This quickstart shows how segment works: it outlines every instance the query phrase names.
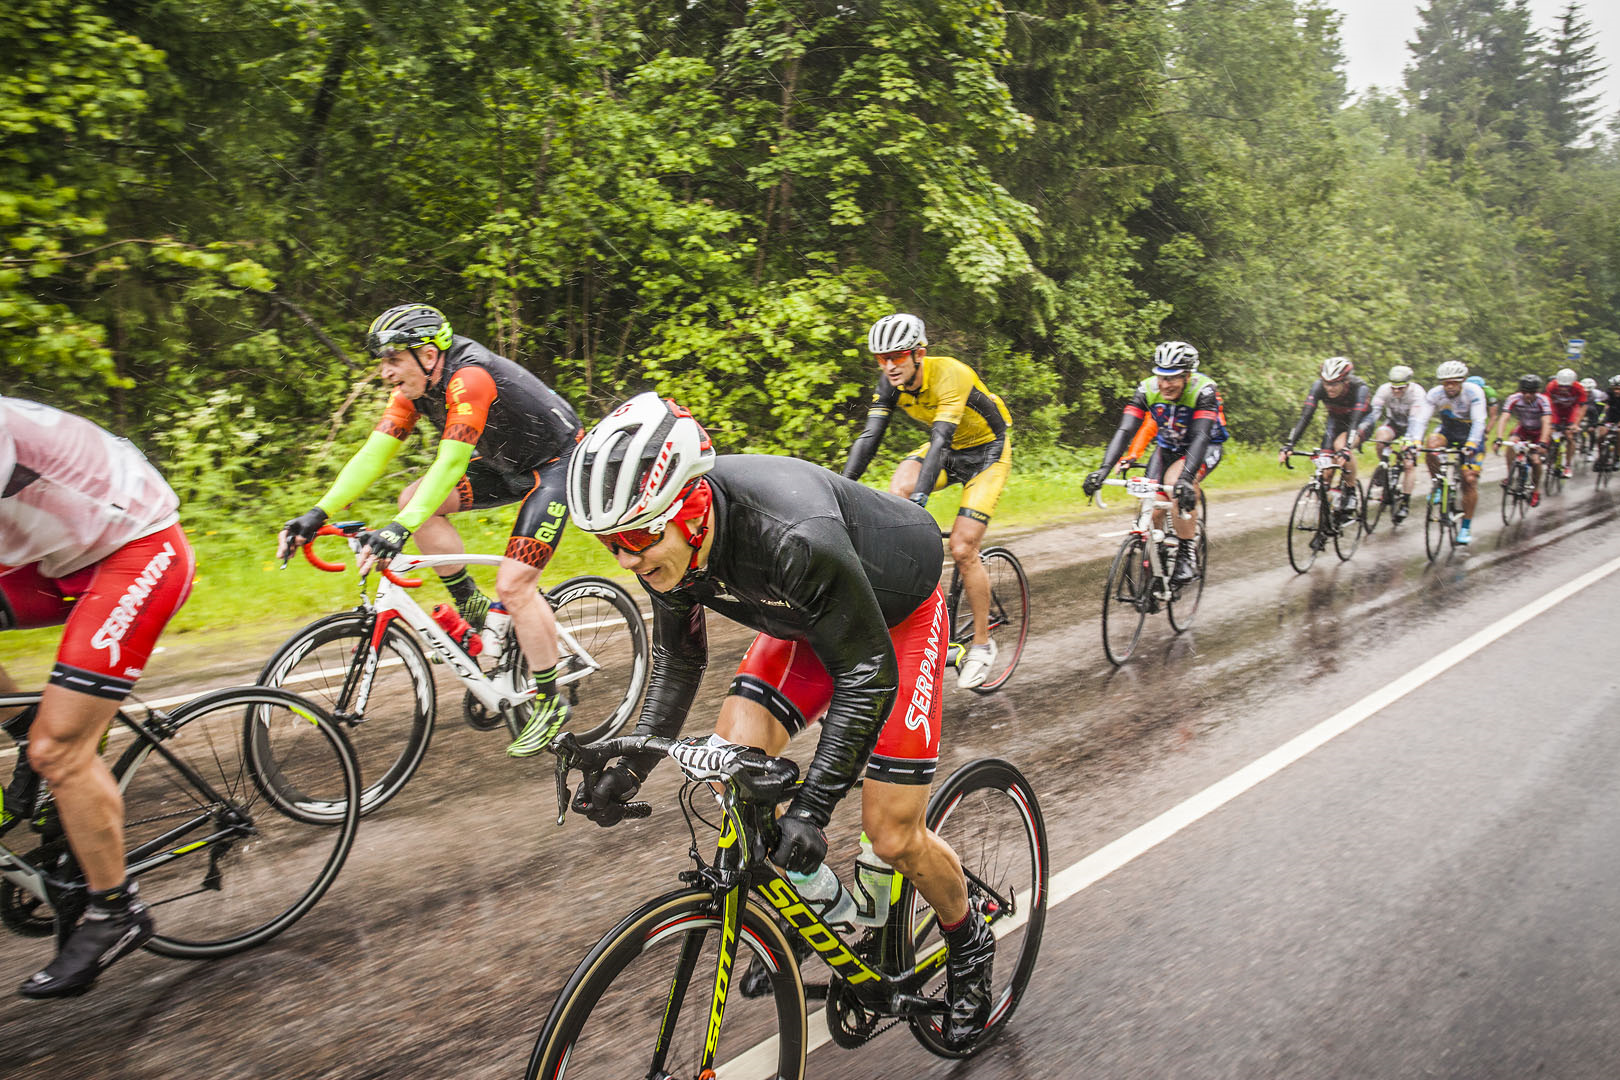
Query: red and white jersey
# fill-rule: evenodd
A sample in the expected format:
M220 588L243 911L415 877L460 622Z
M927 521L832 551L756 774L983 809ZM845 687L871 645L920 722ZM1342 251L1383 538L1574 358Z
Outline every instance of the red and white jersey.
M177 523L178 496L138 449L92 422L54 408L21 399L0 397L0 564L14 567L37 563L44 577L58 578L102 560L129 543Z

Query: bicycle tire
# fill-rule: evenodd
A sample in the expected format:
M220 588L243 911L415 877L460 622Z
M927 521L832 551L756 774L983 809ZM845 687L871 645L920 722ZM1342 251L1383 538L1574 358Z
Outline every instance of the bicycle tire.
M1178 634L1190 629L1194 621L1206 580L1207 562L1207 505L1201 488L1198 493L1199 497L1199 515L1195 553L1198 578L1173 594L1167 605L1168 618L1173 629Z
M1115 666L1123 665L1134 650L1145 622L1152 580L1146 544L1141 537L1133 535L1125 539L1115 557L1105 583L1102 614L1102 634L1105 653Z
M1381 464L1374 472L1374 478L1382 474L1383 480L1376 488L1378 495L1376 500L1373 495L1374 485L1369 482L1366 491L1366 500L1362 516L1363 528L1366 534L1371 535L1376 529L1381 520L1386 507L1393 505L1393 499L1399 496L1395 492L1399 479L1398 473L1394 475L1388 464Z
M989 636L997 645L996 664L981 685L972 688L976 693L987 694L1000 689L1009 680L1021 657L1028 636L1030 590L1027 576L1017 557L1008 548L992 547L980 551L980 557L990 581ZM953 640L967 645L972 642L975 626L965 587L952 590L949 617Z
M163 747L161 751L143 734L124 750L111 770L125 802L126 865L154 916L157 932L144 947L163 956L192 959L223 957L259 945L281 933L306 914L331 886L351 849L359 822L359 769L341 725L314 703L277 688L242 687L218 690L192 700L153 726ZM272 773L295 775L304 803L288 803L265 777ZM244 726L259 723L271 728L271 735L257 744L246 739ZM169 757L183 761L213 792L196 785Z
M615 735L634 714L644 693L650 669L650 656L645 622L633 597L622 587L609 579L588 575L567 579L546 593L559 627L567 631L595 663L595 668L565 650L558 663L559 688L569 700L570 718L562 730L572 731L583 744ZM565 647L559 634L559 649Z
M529 1080L595 1080L599 1077L654 1075L651 1060L659 1026L673 1000L674 977L656 978L664 960L677 961L697 933L695 948L703 951L692 967L686 993L678 1001L676 1024L660 1075L696 1076L706 1030L716 968L712 943L722 926L714 895L705 890L679 890L647 902L603 936L577 966L559 994L537 1038L525 1074ZM774 1076L789 1080L803 1080L809 1036L802 978L790 945L774 920L752 898L744 904L742 932L724 1015L727 1048L759 1042L773 1035L778 1039ZM748 999L738 992L742 974L756 961L766 964L771 988L770 998ZM651 953L650 966L632 966ZM645 1045L647 1058L630 1059ZM646 1035L635 1029L651 1023L652 1031ZM767 1002L774 1004L774 1019L768 1015ZM682 1018L693 1022L680 1028Z
M1288 522L1287 546L1290 564L1297 573L1303 574L1311 568L1319 551L1313 544L1321 533L1322 509L1322 496L1317 484L1313 481L1303 486L1297 496Z
M1341 524L1333 539L1336 554L1341 561L1349 561L1354 555L1359 546L1365 527L1366 494L1359 480L1353 483L1357 501L1357 512L1352 519Z
M290 689L313 700L347 728L359 759L363 779L360 813L369 815L397 795L419 768L432 739L437 703L435 680L425 653L414 634L401 622L391 620L385 630L363 715L352 708L353 700L361 670L355 670L369 652L371 619L365 612L353 611L327 616L299 630L278 648L259 674L259 684Z
M997 935L997 956L992 970L993 1004L983 1033L965 1049L946 1045L937 1015L910 1019L912 1034L931 1053L948 1058L972 1057L994 1041L1014 1014L1037 962L1047 911L1048 852L1044 820L1032 788L1016 767L1001 759L987 758L970 762L953 772L931 795L927 816L928 827L952 846L969 874L970 895L981 902L993 896L1009 901L1006 909L997 905L990 918ZM897 903L900 911L909 914L911 933L901 937L908 954L900 958L905 969L943 945L936 917L909 880L904 880ZM943 965L918 992L933 996L944 995L945 974Z
M1543 484L1547 495L1555 495L1561 492L1565 480L1562 475L1562 443L1555 443L1552 450L1547 456L1550 463L1543 466Z
M1435 500L1442 495L1440 487L1436 484L1434 494L1426 503L1425 528L1424 532L1427 557L1432 562L1437 558L1444 542L1445 524L1445 508Z

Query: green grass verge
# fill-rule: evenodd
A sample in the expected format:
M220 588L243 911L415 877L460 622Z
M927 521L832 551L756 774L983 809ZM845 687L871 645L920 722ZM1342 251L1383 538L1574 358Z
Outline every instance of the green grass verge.
M355 575L321 573L298 557L280 570L272 553L283 516L229 525L212 520L205 507L184 507L183 518L197 553L198 571L191 597L166 630L162 644L178 650L224 653L236 646L268 652L261 639L355 604L357 596ZM1117 501L1104 511L1090 506L1081 493L1082 479L1101 460L1100 448L1015 458L1014 470L998 506L992 528L1025 528L1120 512ZM1301 480L1277 467L1274 452L1231 445L1206 488L1213 493L1296 486ZM5 633L4 664L22 686L37 685L46 676L62 631L52 627ZM576 530L568 530L543 580L551 584L579 574L599 574L631 582L602 545ZM460 514L454 520L470 552L498 553L504 550L515 508ZM393 502L367 498L349 516L384 522L393 513ZM946 489L930 505L943 528L956 515L956 493ZM317 550L329 561L353 562L341 541L323 537ZM893 463L877 462L866 476L873 486L884 487ZM427 607L447 597L436 586L428 585L420 601ZM493 593L493 568L474 568L487 591Z

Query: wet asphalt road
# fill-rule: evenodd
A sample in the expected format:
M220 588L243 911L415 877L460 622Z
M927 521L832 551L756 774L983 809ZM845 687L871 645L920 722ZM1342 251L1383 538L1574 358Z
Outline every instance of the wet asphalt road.
M898 1028L855 1054L827 1046L810 1055L815 1077L1612 1077L1620 1057L1620 868L1620 670L1601 662L1615 651L1619 574L1550 610L1051 910L1032 986L1003 1040L966 1064L931 1058ZM518 1077L555 991L592 941L636 901L671 886L688 844L667 767L647 787L659 810L651 819L604 831L575 818L558 830L549 769L504 759L502 734L471 732L452 717L442 720L422 771L387 809L367 819L339 883L304 921L266 948L207 965L137 955L119 963L90 997L43 1007L15 1003L0 1016L0 1075L60 1078ZM1128 667L1115 672L1103 657L1097 625L1103 574L1127 519L1012 538L1033 572L1035 627L1019 673L999 696L947 694L944 770L983 754L1010 758L1029 775L1047 816L1054 872L1069 866L1478 630L1620 554L1619 498L1581 481L1504 532L1488 481L1470 553L1429 565L1415 528L1370 536L1350 564L1326 557L1302 577L1287 567L1282 535L1290 494L1212 503L1211 579L1195 629L1178 637L1157 617ZM746 636L721 632L691 730L713 711ZM19 981L45 958L44 942L0 937L0 972ZM835 829L835 858L853 856L852 828Z

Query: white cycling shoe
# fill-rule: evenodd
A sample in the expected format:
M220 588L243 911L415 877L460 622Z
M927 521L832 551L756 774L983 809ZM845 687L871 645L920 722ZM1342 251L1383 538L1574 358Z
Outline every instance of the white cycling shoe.
M997 654L996 644L993 640L984 644L971 646L959 667L957 685L959 689L970 689L983 685L995 662Z

